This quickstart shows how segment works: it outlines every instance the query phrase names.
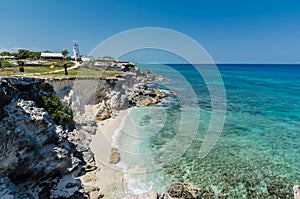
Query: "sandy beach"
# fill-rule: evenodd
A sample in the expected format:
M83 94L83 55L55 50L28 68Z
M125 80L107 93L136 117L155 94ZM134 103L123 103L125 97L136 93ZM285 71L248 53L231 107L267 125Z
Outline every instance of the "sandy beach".
M104 194L104 198L122 198L125 191L126 184L124 181L123 175L119 168L115 165L109 163L109 157L111 152L112 146L113 141L112 141L114 133L120 126L123 119L130 113L131 109L126 109L128 110L120 111L116 117L105 120L98 123L98 127L96 135L92 136L92 140L90 146L94 154L95 159L98 169L85 175L81 177L81 179L85 187L100 187L100 192Z

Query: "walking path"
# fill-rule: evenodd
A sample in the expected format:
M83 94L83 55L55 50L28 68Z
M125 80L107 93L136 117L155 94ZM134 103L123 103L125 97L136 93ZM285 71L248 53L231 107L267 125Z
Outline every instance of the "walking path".
M69 70L78 68L80 65L80 63L76 61L74 61L72 62L76 64L75 65L67 69ZM47 73L55 73L64 71L64 69L58 69L60 70L55 70Z
M49 72L38 73L26 74L23 76L31 76L40 75L49 74L61 72L65 70L66 69L58 69L60 70L56 70ZM74 64L74 66L68 68L68 70L76 69L76 68L80 67L80 63L76 61L72 61Z

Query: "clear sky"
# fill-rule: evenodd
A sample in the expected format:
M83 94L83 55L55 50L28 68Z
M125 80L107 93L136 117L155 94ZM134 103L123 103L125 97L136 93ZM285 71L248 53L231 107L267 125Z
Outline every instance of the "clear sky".
M68 48L71 52L73 39L78 40L82 54L87 54L99 43L112 35L129 29L143 27L160 27L169 28L184 33L199 42L208 52L216 62L293 62L300 63L300 2L296 0L253 0L249 1L239 0L150 0L72 0L1 0L0 5L0 47L1 51L8 49L25 48L40 51L46 50L59 51Z

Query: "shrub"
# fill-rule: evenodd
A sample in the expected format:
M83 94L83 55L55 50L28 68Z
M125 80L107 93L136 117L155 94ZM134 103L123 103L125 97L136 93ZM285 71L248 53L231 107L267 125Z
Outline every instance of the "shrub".
M1 61L2 62L2 66L5 68L6 67L12 67L13 65L11 62L7 61L3 61L5 60Z
M66 125L72 122L73 120L73 113L71 108L68 104L64 103L61 103L60 99L58 96L52 97L46 96L42 96L43 106L45 109L49 114L51 116L55 123L59 124Z

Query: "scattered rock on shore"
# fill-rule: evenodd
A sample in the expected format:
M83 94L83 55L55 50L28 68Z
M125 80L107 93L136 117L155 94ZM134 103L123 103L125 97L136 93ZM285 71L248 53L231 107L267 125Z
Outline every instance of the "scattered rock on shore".
M120 153L119 153L117 148L113 148L112 147L111 152L109 159L110 159L109 162L109 163L113 164L117 164L120 160Z
M140 194L136 195L132 194L132 195L125 196L123 199L158 199L158 194L157 192L153 190L153 191Z
M300 197L300 186L299 185L295 185L293 188L294 192L294 197L295 199L299 199Z

